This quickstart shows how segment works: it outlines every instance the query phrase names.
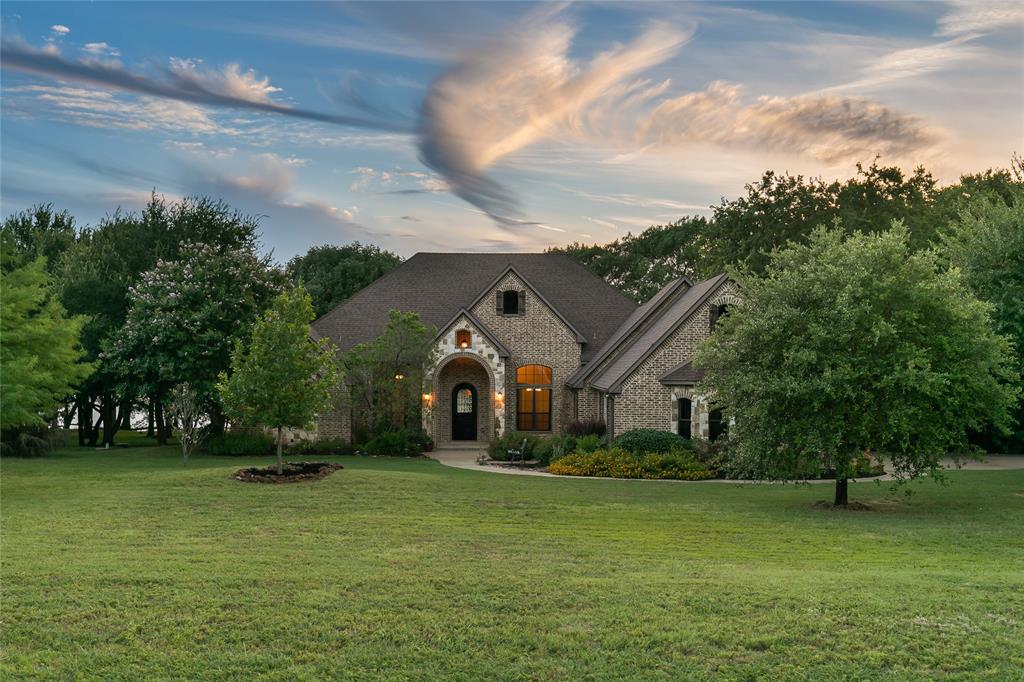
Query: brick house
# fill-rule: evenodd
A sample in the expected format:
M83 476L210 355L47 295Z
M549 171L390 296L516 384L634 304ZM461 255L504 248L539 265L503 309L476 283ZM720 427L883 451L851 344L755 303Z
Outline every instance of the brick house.
M640 427L673 431L685 437L716 438L722 430L721 418L693 391L702 374L690 365L696 348L709 334L722 310L735 301L724 274L695 284L683 278L671 282L640 307L570 258L556 254L490 254L418 253L313 323L314 334L331 339L342 351L379 336L392 309L418 313L423 322L438 329L435 339L440 355L431 380L423 390L423 426L439 445L455 441L488 441L508 429L559 434L571 420L600 419L606 423L611 436ZM317 419L319 436L351 438L351 419L344 405Z

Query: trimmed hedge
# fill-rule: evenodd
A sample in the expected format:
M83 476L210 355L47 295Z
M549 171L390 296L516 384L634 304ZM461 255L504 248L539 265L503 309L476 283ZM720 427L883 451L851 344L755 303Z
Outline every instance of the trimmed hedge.
M515 431L506 431L502 436L496 439L492 440L488 447L488 455L492 460L503 461L508 460L508 449L518 449L526 440L524 455L525 459L532 459L534 455L535 450L539 444L540 440L537 436L528 433Z
M714 474L710 471L690 452L679 451L670 453L649 453L635 454L622 449L615 448L598 450L590 453L575 453L561 458L549 465L549 472L560 475L643 479L704 480L714 478Z
M427 447L429 440L424 433L404 430L381 433L361 447L371 456L404 456L409 457L421 455Z
M287 448L287 455L292 456L319 455L354 455L356 447L345 440L340 439L320 438L309 440L301 440L294 443Z
M692 450L693 446L691 442L674 433L655 429L636 429L625 432L614 439L612 446L633 453L668 453L680 450Z

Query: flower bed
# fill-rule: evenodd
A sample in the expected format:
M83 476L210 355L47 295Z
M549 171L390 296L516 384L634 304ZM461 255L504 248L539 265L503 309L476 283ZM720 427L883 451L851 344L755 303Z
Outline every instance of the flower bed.
M335 471L343 468L342 464L323 462L288 462L284 465L282 474L277 474L276 464L269 467L253 467L240 469L234 474L236 479L244 482L265 483L284 483L322 479Z
M705 480L713 478L714 474L705 467L692 453L684 452L634 454L624 450L616 449L603 449L588 453L575 453L567 455L551 463L548 471L558 475L671 480Z

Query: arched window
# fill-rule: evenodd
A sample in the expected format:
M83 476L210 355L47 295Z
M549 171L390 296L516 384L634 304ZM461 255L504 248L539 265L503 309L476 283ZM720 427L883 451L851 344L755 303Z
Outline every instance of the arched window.
M461 349L471 348L472 342L471 332L468 330L456 330L456 346Z
M551 431L552 368L542 365L526 365L517 369L517 428L521 431Z
M717 305L712 305L709 312L710 331L714 331L715 328L719 319L727 313L729 308L728 304L721 304Z

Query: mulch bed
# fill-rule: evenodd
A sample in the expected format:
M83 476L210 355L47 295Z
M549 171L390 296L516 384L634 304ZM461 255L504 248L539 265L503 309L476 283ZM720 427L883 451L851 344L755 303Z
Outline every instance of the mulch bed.
M283 469L283 473L278 476L276 466L243 468L236 472L234 478L243 482L266 483L284 483L316 480L324 478L337 470L345 468L340 464L324 462L285 462Z

